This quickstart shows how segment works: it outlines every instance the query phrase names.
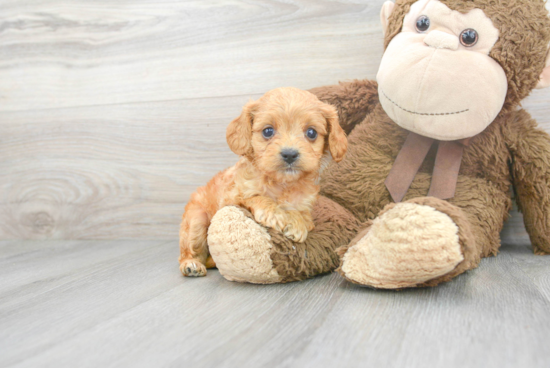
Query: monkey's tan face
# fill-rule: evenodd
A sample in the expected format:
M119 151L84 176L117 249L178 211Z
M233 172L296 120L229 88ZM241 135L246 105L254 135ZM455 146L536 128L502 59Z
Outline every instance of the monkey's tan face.
M453 11L437 0L421 0L414 4L405 18L402 32L393 38L384 54L377 77L379 84L380 101L387 114L401 127L422 135L441 140L455 140L471 137L480 133L494 120L503 107L508 88L506 75L502 67L488 55L499 38L499 32L490 19L478 8L466 14Z

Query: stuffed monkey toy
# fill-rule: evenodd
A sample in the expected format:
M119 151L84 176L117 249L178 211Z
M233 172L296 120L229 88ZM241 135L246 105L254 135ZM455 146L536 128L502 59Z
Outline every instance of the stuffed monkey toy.
M337 269L346 280L369 287L391 289L437 285L478 266L481 258L497 254L500 244L499 234L512 206L512 189L536 255L550 254L550 138L519 105L533 89L550 86L550 67L548 47L550 42L550 20L543 0L398 0L384 3L381 15L385 36L385 50L376 81L359 80L311 90L322 100L337 107L341 125L348 135L349 146L346 158L338 164L332 162L322 174L321 195L314 210L315 228L304 243L295 243L276 231L259 226L245 209L234 207L225 207L212 219L208 239L211 254L223 276L230 280L255 283L279 283L300 280Z

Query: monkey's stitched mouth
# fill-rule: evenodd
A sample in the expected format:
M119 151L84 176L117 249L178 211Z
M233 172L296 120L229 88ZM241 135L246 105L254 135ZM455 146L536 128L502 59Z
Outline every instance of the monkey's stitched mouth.
M445 113L425 113L415 112L404 108L399 105L387 96L384 91L381 88L380 90L386 99L390 100L389 101L400 109L406 112L417 115L430 116L436 116L455 115L470 111L467 109L461 111Z

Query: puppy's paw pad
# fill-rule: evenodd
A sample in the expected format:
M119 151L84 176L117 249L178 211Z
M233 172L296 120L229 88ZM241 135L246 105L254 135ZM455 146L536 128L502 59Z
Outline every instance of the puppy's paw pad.
M184 261L184 262L180 264L180 270L184 276L193 277L199 277L206 276L207 272L206 267L201 263L195 260L190 260L192 261Z

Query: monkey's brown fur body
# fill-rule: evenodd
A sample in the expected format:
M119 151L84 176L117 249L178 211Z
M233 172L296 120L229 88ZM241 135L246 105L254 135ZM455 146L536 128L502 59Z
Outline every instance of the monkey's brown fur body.
M366 286L398 289L403 287L434 286L478 266L481 258L497 254L500 244L499 234L512 206L512 188L536 255L550 254L550 136L541 130L527 112L518 108L519 103L535 87L544 68L550 40L550 22L542 1L530 0L475 1L441 0L449 8L465 13L474 8L482 9L502 34L489 55L504 68L508 82L508 91L504 105L499 115L483 132L473 137L464 151L455 196L447 201L427 196L438 145L432 147L401 204L394 204L384 183L408 134L389 117L380 104L377 82L361 80L315 89L310 92L337 108L341 125L348 135L349 144L346 158L339 165L332 164L323 172L320 198L313 213L316 226L304 244L294 244L276 231L255 229L257 237L265 237L259 251L270 258L257 258L271 274L265 278L239 270L239 247L242 237L238 232L224 241L233 243L234 254L222 254L219 262L213 253L221 273L231 280L265 283L293 281L332 271L339 265L338 271L350 281ZM245 221L248 214L233 207L214 221L212 238L215 248L221 247L221 234L228 234L231 221ZM390 17L386 35L386 45L400 32L403 19L415 0L398 0ZM440 239L453 237L459 246L455 251ZM380 246L376 252L370 252L368 247L375 248L386 241L388 249ZM414 243L425 238L433 241L420 244Z
M481 257L496 255L500 246L499 234L512 206L510 186L514 187L518 205L523 215L536 254L550 254L550 153L550 137L544 132L536 128L536 123L525 110L501 114L482 134L473 138L464 154L455 197L447 201L425 196L428 192L436 151L434 145L423 164L404 200L429 205L447 214L456 222L463 233L460 237L465 260L453 272L429 283L436 284L477 266ZM331 166L323 175L322 193L347 209L358 219L368 225L383 209L388 210L395 206L383 183L408 133L391 121L378 104L365 105L366 117L360 124L345 127L350 131L348 157L338 165ZM370 81L357 81L333 87L329 90L323 88L315 91L322 99L355 89L359 94L368 93L371 101L377 99L376 84ZM340 105L340 111L347 115L357 114L349 106ZM356 186L346 186L345 183L363 183ZM376 160L375 166L365 156ZM339 250L341 254L347 249L348 245Z

